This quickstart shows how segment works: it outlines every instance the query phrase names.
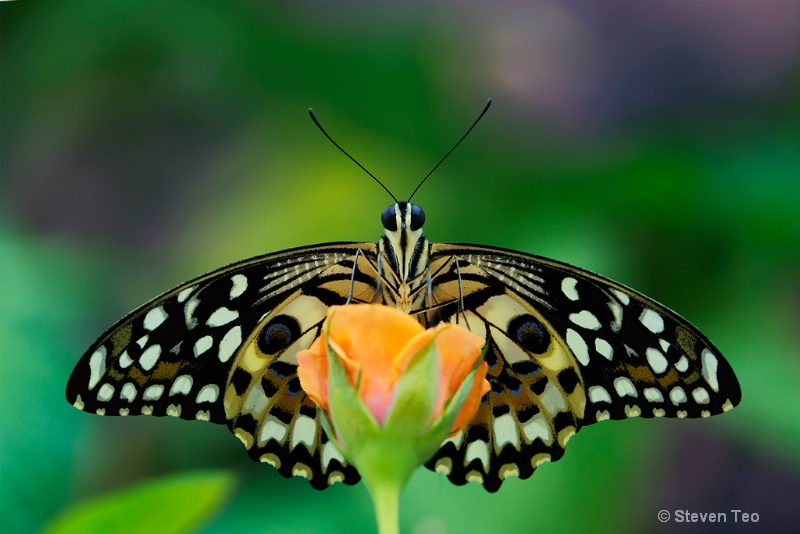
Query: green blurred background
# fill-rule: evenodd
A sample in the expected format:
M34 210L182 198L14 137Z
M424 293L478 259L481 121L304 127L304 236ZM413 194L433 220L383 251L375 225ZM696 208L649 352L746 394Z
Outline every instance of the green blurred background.
M168 475L206 469L228 469L238 480L236 491L199 532L355 532L373 530L372 510L364 486L312 490L303 479L284 480L268 465L251 463L240 443L223 427L163 418L100 418L74 410L63 398L68 374L87 346L119 316L173 285L231 261L289 247L338 240L376 241L381 231L378 215L391 199L324 139L305 114L310 105L334 137L403 199L472 121L489 95L495 104L478 128L414 197L428 212L427 235L434 241L471 242L512 248L578 264L630 285L677 310L703 330L730 360L742 383L743 403L731 413L707 421L637 420L594 425L573 438L562 461L542 466L530 480L508 480L496 495L477 486L453 487L442 476L421 469L402 496L402 531L420 534L475 532L796 532L800 521L800 412L796 398L800 381L800 56L800 2L767 2L462 4L272 3L2 3L2 134L0 354L0 521L3 532L32 532L78 501ZM660 509L730 513L726 525L659 523ZM731 509L760 514L759 525L732 523Z

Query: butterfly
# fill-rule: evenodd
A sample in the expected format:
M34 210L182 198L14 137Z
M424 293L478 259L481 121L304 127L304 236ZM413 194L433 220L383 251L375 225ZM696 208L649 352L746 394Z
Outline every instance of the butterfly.
M425 467L445 474L454 485L477 482L492 493L509 477L529 478L540 464L559 460L569 439L582 428L604 420L643 417L705 418L733 409L741 400L740 386L730 365L703 334L679 315L635 290L581 268L534 255L490 246L430 242L423 233L425 212L409 201L396 201L382 212L383 234L377 243L341 242L302 247L237 262L184 283L129 313L100 337L81 358L68 380L66 399L78 409L102 415L141 415L170 416L225 425L241 440L252 460L273 465L284 477L303 476L318 490L336 483L355 484L361 478L322 429L316 406L302 390L296 371L296 354L319 336L329 306L377 302L404 310L427 327L446 321L462 324L485 338L490 388L471 423L443 443ZM490 100L479 117L439 164L454 150L488 109ZM320 126L312 112L312 118L333 144L353 160Z

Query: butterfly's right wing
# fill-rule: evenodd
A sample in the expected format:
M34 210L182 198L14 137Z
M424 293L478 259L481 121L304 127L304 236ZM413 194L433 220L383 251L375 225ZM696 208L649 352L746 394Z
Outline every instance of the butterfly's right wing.
M488 379L492 387L470 425L443 445L427 467L446 473L453 483L481 482L488 491L496 491L508 475L528 478L539 464L560 459L568 440L583 427L607 419L639 417L706 417L727 411L740 403L741 389L730 365L704 335L684 319L662 305L625 286L585 270L550 259L492 247L438 243L431 247L432 298L439 320L460 322L487 339Z
M145 415L168 416L225 424L245 444L252 459L273 464L283 476L303 475L317 488L323 488L338 480L351 484L360 480L357 472L340 457L321 428L313 402L302 392L296 374L296 351L307 348L318 335L328 307L345 303L352 294L352 301L371 301L376 287L374 265L377 252L375 243L334 243L290 250L238 262L185 283L143 305L115 324L91 346L76 366L67 384L67 400L81 410L102 415Z

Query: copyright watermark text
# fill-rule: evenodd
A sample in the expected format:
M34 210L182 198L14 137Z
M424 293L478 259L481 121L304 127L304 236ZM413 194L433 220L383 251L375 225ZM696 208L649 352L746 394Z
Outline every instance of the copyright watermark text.
M731 510L728 512L694 512L687 510L675 510L671 512L667 510L660 510L657 515L658 520L663 523L671 521L678 523L758 523L760 519L759 513L754 512L745 512L741 510Z

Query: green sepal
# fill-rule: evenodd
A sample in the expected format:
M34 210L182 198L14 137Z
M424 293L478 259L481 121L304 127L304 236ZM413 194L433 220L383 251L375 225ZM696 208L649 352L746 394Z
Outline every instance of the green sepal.
M431 425L429 433L432 437L439 435L443 436L430 453L429 457L433 455L447 437L462 407L466 400L473 385L478 368L483 361L488 350L488 343L486 343L482 351L481 355L476 361L470 374L466 377L457 391L446 404L441 417Z
M404 372L395 387L394 397L386 420L383 427L384 432L403 440L415 440L422 437L426 432L431 422L431 415L434 409L439 385L439 357L434 338L416 353L408 363Z

